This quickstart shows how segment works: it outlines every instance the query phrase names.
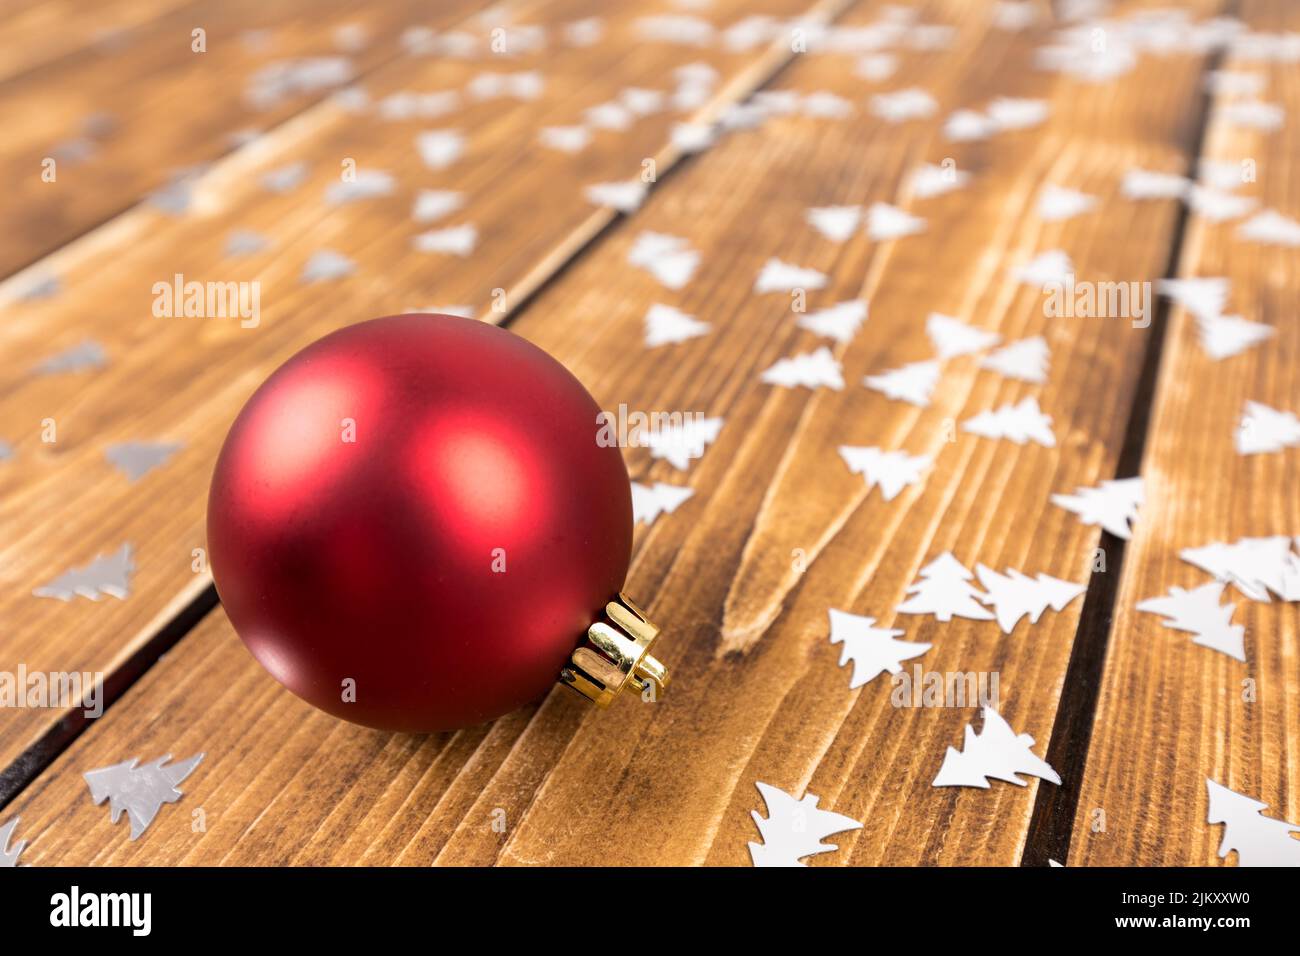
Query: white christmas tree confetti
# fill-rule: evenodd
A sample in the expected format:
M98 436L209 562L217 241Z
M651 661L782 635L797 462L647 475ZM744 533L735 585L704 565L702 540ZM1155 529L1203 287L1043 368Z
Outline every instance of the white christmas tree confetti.
M913 87L887 93L875 94L870 101L873 114L890 123L894 124L916 119L924 119L934 114L938 108L938 104L934 97L925 90Z
M660 482L650 485L631 482L634 523L652 524L660 514L672 513L683 503L694 495L694 490L690 487L672 485Z
M921 578L907 589L909 598L895 609L900 613L913 614L931 614L942 622L950 621L954 616L977 620L991 620L995 617L981 602L988 597L970 584L974 575L949 552L944 552L919 571Z
M1073 495L1052 494L1051 502L1078 515L1080 522L1086 525L1099 525L1116 537L1126 540L1131 538L1131 523L1136 520L1138 507L1143 503L1143 480L1139 476L1127 479L1103 480L1098 487L1078 487Z
M690 315L670 306L656 303L651 305L645 317L645 345L651 348L666 344L677 343L706 334L710 331L710 326Z
M544 80L542 74L537 71L521 71L514 73L483 72L477 75L466 87L466 91L471 97L480 100L508 97L523 101L535 100L542 95L544 88Z
M1164 279L1158 280L1157 291L1166 296L1195 316L1200 317L1210 317L1222 315L1229 293L1229 279L1217 277L1193 277L1195 278Z
M722 418L703 418L689 417L680 424L672 424L641 434L640 443L649 449L652 458L666 460L680 471L688 469L692 460L701 457L707 446L715 441L724 421Z
M122 472L130 482L135 482L149 472L163 464L182 448L181 444L166 443L129 442L107 446L104 453L107 460Z
M461 157L465 148L465 137L459 130L432 130L419 133L416 139L416 148L423 163L428 169L439 170L449 167Z
M1052 250L1041 253L1020 267L1015 274L1021 282L1041 288L1049 285L1065 283L1075 271L1069 255L1060 250Z
M131 831L130 840L136 840L154 820L163 803L175 803L184 795L177 787L192 773L206 754L200 753L191 758L172 764L170 754L144 765L137 766L138 758L82 774L89 787L93 803L98 805L109 799L111 823L116 824L124 811L128 815Z
M892 399L905 401L922 408L929 406L932 392L937 383L940 371L939 361L931 360L906 364L898 369L864 377L864 383L867 387L880 392Z
M867 234L874 241L884 241L924 232L926 225L926 220L889 204L877 202L869 208L867 218Z
M114 553L99 556L84 566L71 569L47 584L35 589L33 593L39 597L49 597L68 602L78 595L97 602L104 594L124 600L129 594L129 579L135 569L131 545L127 543Z
M702 152L714 144L717 137L717 131L713 126L700 123L683 123L675 123L670 132L670 139L673 145L684 153L691 154Z
M461 209L465 202L464 194L456 191L431 189L422 189L417 193L412 210L412 217L416 222L423 223L433 222Z
M1262 816L1268 805L1225 787L1207 777L1209 805L1207 819L1208 824L1223 824L1225 828L1218 852L1219 858L1226 858L1234 849L1238 855L1238 865L1242 867L1264 866L1281 867L1300 866L1300 841L1292 835L1300 832L1300 827L1285 820Z
M819 289L825 286L827 279L826 275L814 269L795 266L784 262L776 258L770 258L764 265L755 281L754 290L757 294L775 291L791 291L795 289Z
M322 250L313 254L304 266L301 276L301 281L308 283L327 281L348 277L356 271L356 264L347 256L333 250Z
M1251 197L1241 196L1195 184L1189 189L1186 199L1188 206L1200 216L1212 222L1223 222L1239 218L1253 209L1257 201Z
M477 245L478 235L477 228L472 224L463 224L458 226L424 232L414 237L412 244L416 251L424 253L441 253L464 257L469 255Z
M538 138L540 143L547 148L571 154L579 153L589 145L591 140L591 132L584 126L556 126L544 127L539 131Z
M1201 347L1211 359L1218 360L1232 357L1273 337L1277 331L1268 325L1244 319L1240 316L1196 316Z
M1011 633L1021 618L1028 616L1031 623L1036 623L1048 606L1058 612L1086 590L1085 586L1040 573L1033 579L1011 568L1003 574L977 563L976 574L988 595L980 599L995 608L997 621L1004 633Z
M396 180L390 173L379 170L358 170L353 179L335 182L327 188L325 196L326 202L331 205L339 205L372 198L378 198L390 195L396 189Z
M779 360L761 374L760 380L766 383L788 387L806 387L812 389L823 386L840 391L844 386L840 364L828 347L824 346L811 353L802 353L789 358Z
M1184 176L1135 168L1127 171L1121 183L1121 193L1124 197L1137 200L1148 199L1184 199L1192 187L1191 181Z
M1047 102L1042 100L1010 98L1003 97L992 100L987 109L987 115L998 130L1022 130L1040 124L1046 120L1051 112Z
M1276 104L1257 100L1245 100L1222 105L1217 108L1217 114L1222 120L1230 125L1267 132L1280 128L1285 120L1285 110Z
M1240 225L1237 230L1237 236L1244 240L1262 243L1294 247L1300 246L1300 222L1281 214L1274 210L1264 210Z
M108 358L105 348L98 341L87 339L68 349L47 358L36 366L36 372L45 375L75 372L104 367Z
M616 132L623 132L631 128L636 119L636 115L622 103L610 101L592 107L584 111L584 122L593 129Z
M1221 605L1220 600L1226 584L1219 582L1211 582L1194 589L1188 590L1172 586L1168 595L1144 600L1136 604L1136 610L1165 616L1164 626L1194 634L1193 643L1219 651L1241 662L1246 662L1244 650L1244 626L1231 624L1231 619L1235 608L1234 604Z
M798 326L841 343L848 343L868 317L868 302L859 299L846 301L803 315L797 322Z
M297 162L265 172L259 178L260 185L268 191L279 194L290 192L302 183L308 175L308 165L304 162Z
M829 609L830 643L842 645L839 664L842 668L846 663L853 662L853 672L850 682L850 690L864 685L883 673L897 674L901 669L901 662L923 655L932 645L925 643L899 641L894 638L905 633L903 630L876 628L874 618L858 615L835 609Z
M647 194L647 185L639 180L602 183L589 186L585 191L586 198L594 205L609 207L624 213L631 213L640 207Z
M951 114L945 122L944 135L951 142L966 142L984 139L998 131L997 125L984 114L968 109L961 109Z
M19 821L20 817L14 817L6 823L0 826L0 868L10 868L18 866L19 857L26 845L26 840L11 841Z
M857 229L862 219L862 208L858 206L832 206L809 208L805 214L808 222L825 237L835 242L845 242Z
M1300 446L1300 419L1292 412L1277 410L1258 402L1248 401L1235 435L1236 448L1239 454L1244 455L1277 452L1289 447Z
M689 282L700 262L700 253L690 248L686 240L675 236L643 230L638 236L628 254L628 262L649 272L663 285L669 289L680 290Z
M270 243L266 237L252 230L238 229L231 232L227 238L225 249L225 255L231 257L237 257L255 254L264 250L269 247Z
M1037 216L1044 221L1062 221L1092 210L1097 204L1096 197L1075 190L1057 186L1052 184L1047 184L1041 189L1037 198L1036 209Z
M967 432L987 438L1004 438L1021 446L1030 441L1049 448L1055 447L1056 441L1051 429L1051 417L1044 414L1039 407L1036 398L1028 397L1018 403L1001 406L993 410L980 413L962 423L962 429Z
M910 180L910 188L915 196L922 199L938 196L965 186L970 181L970 173L956 169L955 165L941 166L925 163L913 171Z
M1049 348L1045 339L1039 335L1011 343L982 360L981 367L992 370L1007 377L1042 385L1046 381L1049 356Z
M1267 602L1271 591L1284 601L1300 601L1300 559L1292 550L1292 539L1284 535L1246 537L1230 543L1214 542L1207 545L1181 549L1178 555L1181 559L1207 572L1219 581L1232 583L1240 592L1251 600Z
M875 447L841 446L837 449L851 472L864 476L868 489L879 487L884 501L891 501L905 487L919 482L922 474L932 463L932 458L925 456L912 456L900 450L888 451Z
M938 313L929 313L926 324L926 331L940 359L946 359L986 349L998 343L1001 337L997 334L973 327L955 318Z
M1060 778L1047 762L1030 751L1035 741L1029 734L1017 734L993 707L985 706L983 710L983 727L977 735L970 723L965 726L963 749L959 751L950 746L946 751L942 765L932 785L936 787L958 786L990 788L990 778L1023 786L1027 783L1018 774L1025 774L1059 785Z
M762 782L756 782L757 787L764 801L768 815L765 819L756 811L750 812L759 830L762 843L748 843L752 861L755 867L791 867L804 866L801 860L810 856L837 850L837 845L822 843L823 839L833 834L861 828L862 824L848 817L818 808L819 797L808 793L798 802L785 791Z

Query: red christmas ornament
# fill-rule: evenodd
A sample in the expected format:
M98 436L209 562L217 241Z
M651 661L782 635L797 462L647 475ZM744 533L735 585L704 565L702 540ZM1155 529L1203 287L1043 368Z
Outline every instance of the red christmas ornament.
M344 328L310 345L274 372L241 410L218 457L209 499L208 541L215 584L230 620L254 656L282 684L317 707L351 721L385 729L421 732L451 729L491 720L543 695L557 678L604 706L623 688L662 690L667 675L648 651L658 631L619 593L629 566L633 524L628 476L619 449L597 442L599 407L575 377L546 353L509 331L459 317L421 314L386 317Z

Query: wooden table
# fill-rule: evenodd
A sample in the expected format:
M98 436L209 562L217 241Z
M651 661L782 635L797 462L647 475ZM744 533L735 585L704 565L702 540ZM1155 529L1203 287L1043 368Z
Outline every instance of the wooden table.
M1229 596L1246 631L1244 663L1193 643L1136 603L1211 579L1178 556L1179 549L1252 536L1300 533L1300 451L1238 456L1232 443L1245 401L1300 411L1297 249L1240 238L1241 214L1218 220L1173 198L1133 200L1120 187L1132 168L1186 175L1245 160L1254 178L1231 192L1291 217L1300 216L1300 92L1295 65L1235 47L1143 51L1116 76L1087 78L1042 68L1042 52L1066 25L1048 5L916 0L907 12L868 0L628 0L449 0L415 3L16 0L0 31L0 114L6 116L0 341L0 667L103 674L109 706L97 720L63 707L0 709L0 824L18 815L23 864L749 864L759 780L863 822L811 865L1217 865L1222 827L1207 823L1207 777L1269 805L1268 816L1300 821L1300 624L1294 603ZM565 362L605 408L696 411L725 419L716 441L684 472L636 447L625 452L632 480L690 486L693 497L638 529L629 588L666 632L657 650L676 678L663 700L597 711L564 689L491 725L423 737L372 731L320 714L282 688L248 655L220 608L203 558L207 484L224 432L248 395L285 358L331 329L380 314L458 306L513 330ZM893 706L887 675L853 690L827 628L830 608L869 616L933 647L919 661L927 671L998 674L1001 713L1060 774L1062 785L932 788L936 768L979 709ZM1147 327L1123 317L1052 316L1016 269L1046 250L1065 250L1080 281L1153 282L1164 277L1229 277L1229 311L1273 328L1269 340L1218 362L1204 353L1193 314L1159 299ZM1086 595L1004 634L995 622L895 614L920 569L945 550L963 561L1087 584ZM864 376L932 357L925 317L937 311L1012 341L1041 334L1051 349L1043 385L994 374L973 353L948 359L927 408L861 386ZM82 773L123 761L201 753L207 757L138 841L91 801ZM826 274L806 309L868 299L870 318L842 343L801 327L789 294L755 292L753 279L772 257ZM261 284L260 322L154 316L152 287L175 276ZM1140 473L1147 496L1128 542L1053 504L1050 496ZM878 203L925 218L923 232L879 241L860 228L837 242L808 225L808 208ZM839 445L900 449L934 459L923 479L888 501L839 459ZM127 594L59 600L34 593L66 572L129 545L133 566ZM1055 447L977 437L958 423L1031 396L1051 418ZM970 141L945 135L954 110L984 111L998 96L1043 101L1045 121ZM684 237L701 256L694 276L674 290L627 259L646 230ZM1195 0L1189 22L1234 15L1253 31L1300 30L1300 10L1285 0ZM845 387L785 387L760 380L774 362L825 346L840 365ZM1213 70L1253 73L1286 119L1273 131L1242 124L1239 92L1206 83ZM708 334L648 349L643 320L658 303L707 321ZM655 176L644 205L626 213L590 202L588 186L638 178L651 162ZM348 165L393 176L391 193L338 204L326 199ZM133 481L105 453L128 441L176 445L173 455ZM471 255L417 253L414 234L470 222L478 229ZM635 87L666 97L612 130L589 112ZM421 160L415 141L426 130L459 130L464 153L438 169ZM1095 196L1093 208L1057 221L1037 212L1047 184ZM483 74L540 73L541 95L476 96ZM944 195L918 195L913 170L948 161L971 178ZM433 224L411 218L419 189L460 191L464 206ZM876 95L924 89L936 108L891 122ZM355 271L332 281L303 282L304 264L323 249L346 255ZM732 125L706 150L685 152L675 125ZM344 84L325 66L277 82L276 66L311 57L343 57ZM596 125L576 153L546 146L541 128ZM44 364L87 341L103 349L100 362ZM761 90L767 113L751 126L734 107ZM1110 16L1131 26L1150 3L1118 2ZM266 243L233 256L227 243L241 229ZM651 17L679 17L674 39L655 37ZM1121 34L1095 33L1100 58Z

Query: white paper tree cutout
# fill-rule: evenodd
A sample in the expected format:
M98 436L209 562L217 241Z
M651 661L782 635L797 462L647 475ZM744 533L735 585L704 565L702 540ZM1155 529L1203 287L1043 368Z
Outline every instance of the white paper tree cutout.
M868 317L868 302L857 299L842 302L802 316L796 323L801 327L841 343L848 343Z
M372 198L380 198L392 194L396 187L396 179L392 174L382 170L365 169L356 171L355 178L348 180L340 180L332 183L326 188L325 199L329 205L340 205Z
M1200 216L1212 222L1222 222L1238 218L1253 209L1257 202L1253 197L1239 196L1197 184L1193 184L1189 190L1186 199L1188 206Z
M163 803L176 803L184 794L177 788L193 771L205 755L200 753L188 759L174 764L167 763L172 759L170 753L147 764L137 766L138 758L82 774L89 787L93 803L99 805L106 800L110 800L111 822L116 824L124 811L128 814L131 831L130 840L136 840L154 820Z
M984 139L998 131L997 125L982 113L962 108L952 113L945 122L943 131L946 138L953 142L966 142Z
M951 552L944 552L919 571L920 579L907 589L908 599L896 608L897 612L909 614L931 614L942 622L950 621L954 616L977 620L992 620L995 616L979 602L987 597L969 583L973 578L972 572L955 559Z
M1219 605L1225 584L1221 582L1211 582L1193 590L1171 587L1168 595L1144 600L1136 604L1136 610L1160 615L1166 618L1164 626L1194 634L1193 643L1219 651L1245 663L1244 644L1244 626L1231 624L1235 604Z
M644 230L637 238L628 254L628 262L649 272L663 285L674 290L682 289L692 277L700 261L700 253L690 248L685 239L670 235Z
M416 139L416 148L422 161L427 168L437 170L444 169L456 162L465 150L465 136L457 130L434 130L420 133Z
M612 208L624 213L631 213L638 209L647 195L647 185L639 180L592 184L585 191L585 196L591 204Z
M873 114L890 123L896 124L910 120L926 118L934 114L938 107L938 103L931 94L922 89L913 87L887 93L875 94L870 101Z
M749 842L748 846L754 867L797 867L806 865L800 861L810 856L839 849L836 845L822 843L824 838L837 833L862 828L860 822L834 812L818 809L819 797L808 793L798 801L781 789L762 782L755 782L767 808L768 815L765 819L756 811L750 811L759 831L762 843Z
M1121 184L1121 194L1130 199L1183 199L1191 189L1192 183L1188 178L1180 175L1134 168L1126 172Z
M421 223L433 222L461 209L465 202L464 194L459 191L423 189L417 193L412 210L412 219Z
M754 291L760 293L775 291L789 291L800 288L809 289L820 289L827 283L826 275L814 269L794 266L775 258L770 258L763 266L755 282Z
M679 486L658 482L651 486L632 481L631 486L634 524L644 522L647 526L653 523L660 514L672 513L683 503L694 495L694 489L686 486Z
M904 634L904 630L877 628L874 618L857 615L835 609L829 609L830 643L842 644L840 666L852 661L854 666L849 689L859 688L884 672L895 674L902 670L901 662L923 655L932 646L927 643L899 641L894 637Z
M424 232L415 236L412 245L417 252L448 254L464 257L468 256L477 245L478 233L477 228L472 224L463 224L458 226Z
M843 242L850 238L857 229L861 221L862 211L860 206L811 207L805 214L807 221L826 238L836 242Z
M17 867L19 857L26 845L26 840L20 840L10 843L19 821L20 817L15 817L0 827L0 868L8 868Z
M1166 296L1195 316L1202 317L1221 315L1226 305L1230 287L1228 279L1219 277L1194 277L1175 279L1160 279L1157 284L1157 292Z
M990 411L982 412L962 423L963 431L989 438L1005 438L1019 445L1032 441L1045 447L1055 447L1056 442L1051 429L1051 418L1041 411L1035 398L1029 396L1018 403L1005 405Z
M1049 358L1049 348L1045 339L1039 335L1011 343L987 356L981 363L981 367L992 370L1008 377L1041 385L1046 381Z
M1131 522L1136 520L1138 507L1143 503L1144 489L1142 477L1102 481L1098 487L1078 487L1073 495L1052 494L1051 502L1078 515L1081 523L1088 525L1101 525L1107 532L1127 541L1131 536Z
M649 449L652 458L665 460L680 470L688 469L692 460L701 457L706 447L716 439L724 420L720 418L699 419L692 417L677 425L671 425L643 434L640 438L640 443Z
M575 154L580 152L588 146L591 140L591 132L584 126L559 126L543 127L538 134L539 142L545 147L570 154Z
M1201 346L1210 358L1220 360L1234 356L1272 337L1276 333L1273 327L1235 316L1197 316Z
M183 445L173 443L130 442L107 446L104 453L107 460L122 472L130 482L135 482L149 472L167 462Z
M1262 816L1268 805L1225 787L1207 777L1209 803L1207 823L1226 825L1217 856L1224 858L1235 849L1238 855L1238 866L1245 867L1263 866L1284 867L1300 866L1300 841L1291 834L1300 833L1300 827L1283 820Z
M998 130L1016 130L1028 128L1040 124L1046 120L1050 113L1050 106L1046 101L1042 100L1000 97L992 101L986 109L988 117Z
M1005 781L1023 787L1028 783L1017 775L1024 774L1060 785L1060 778L1047 762L1030 751L1035 741L1029 734L1017 734L993 707L985 706L983 710L983 727L977 735L970 723L965 726L963 748L961 752L950 746L946 751L942 765L932 785L936 787L955 786L990 788L989 779Z
M924 232L926 220L889 204L876 202L868 210L867 234L874 241L884 241Z
M84 341L64 351L51 356L36 366L37 372L44 375L75 372L102 367L107 364L107 353L103 346L95 340L84 340Z
M105 594L124 600L129 594L129 579L135 569L131 545L127 542L117 552L107 555L101 555L82 567L71 569L47 584L37 588L32 592L39 597L49 597L68 602L78 595L97 602Z
M1273 210L1263 210L1239 226L1237 232L1238 237L1244 240L1292 247L1300 246L1300 223Z
M710 326L690 315L670 306L656 303L649 308L645 317L645 345L651 348L666 344L678 343L710 332Z
M270 241L263 235L254 231L245 229L236 229L229 234L224 249L224 254L229 257L236 257L252 255L262 251L269 247Z
M838 450L850 471L863 476L869 489L879 486L884 501L890 501L907 486L918 482L923 471L933 463L929 456L912 456L902 451L885 451L877 447L840 446Z
M1236 447L1239 454L1246 455L1274 452L1300 445L1300 421L1294 413L1277 410L1257 402L1247 401L1243 415L1235 434Z
M1064 284L1075 271L1069 255L1060 250L1051 250L1042 253L1020 267L1016 273L1017 278L1023 283L1042 288L1051 284Z
M926 331L940 359L947 359L985 349L997 344L1001 337L996 333L976 328L950 316L931 312L927 318Z
M1089 211L1095 207L1097 202L1096 197L1075 190L1057 186L1053 184L1046 184L1039 192L1036 204L1036 212L1039 219L1050 222L1063 221Z
M937 383L940 371L939 361L930 360L921 362L910 363L900 368L864 378L864 385L883 394L892 399L905 401L922 408L929 406L933 388Z
M812 389L822 386L841 391L844 385L840 363L826 345L813 352L802 353L792 357L779 360L761 374L760 380L766 383L787 387L806 387Z
M1014 569L1009 569L1005 575L980 564L976 565L976 574L988 595L980 599L995 608L997 621L1004 633L1010 634L1019 620L1027 615L1032 623L1036 623L1048 606L1058 612L1086 590L1085 586L1040 573L1035 578L1031 578Z
M970 173L953 168L947 168L928 163L924 163L914 171L910 179L910 188L917 198L929 198L947 193L962 187L970 180Z
M1270 591L1286 601L1300 600L1300 558L1291 551L1291 540L1288 536L1244 537L1233 543L1215 542L1204 546L1184 549L1179 552L1180 558L1213 575L1217 580L1231 583L1245 596L1255 601L1268 602Z
M357 268L353 260L342 254L331 250L322 250L313 254L304 266L300 280L305 283L312 283L344 278L353 274Z

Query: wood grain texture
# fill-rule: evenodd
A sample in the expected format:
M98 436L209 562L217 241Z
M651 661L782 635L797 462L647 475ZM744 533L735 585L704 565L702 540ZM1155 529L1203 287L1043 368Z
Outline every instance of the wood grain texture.
M1017 864L1038 785L961 792L928 786L948 744L956 745L975 708L896 708L882 679L851 692L825 625L831 606L907 628L907 638L935 645L921 661L928 671L997 672L1003 715L1046 748L1080 610L1078 602L1004 636L991 621L941 625L892 613L920 567L951 548L966 563L1085 580L1099 533L1049 504L1050 494L1112 477L1142 359L1150 343L1124 319L1047 319L1039 291L1016 281L1008 267L1053 248L1068 249L1081 279L1136 280L1159 274L1174 240L1175 210L1166 203L1138 206L1118 196L1120 178L1130 166L1182 170L1203 59L1185 55L1146 60L1122 87L1086 86L1029 68L1044 33L990 33L986 10L952 0L924 4L921 16L959 27L951 50L906 53L889 88L925 86L941 102L935 118L890 127L864 109L874 91L842 57L802 56L776 80L776 89L827 90L854 100L853 120L773 118L674 171L639 213L618 223L513 318L512 328L565 361L607 408L694 411L726 417L720 438L684 476L632 449L627 457L635 479L689 482L696 492L677 512L640 531L628 590L666 627L662 656L679 676L665 700L599 713L559 689L543 702L484 727L425 738L368 731L324 717L276 686L243 649L219 610L191 633L13 803L33 863L746 863L759 779L866 822L813 864ZM188 366L185 394L156 423L178 422L200 450L178 457L149 490L168 499L125 520L184 563L199 530L192 502L217 438L202 438L264 372L262 360L338 323L270 321L257 350L233 352L238 333L204 330L211 364ZM949 360L931 408L904 407L858 385L863 375L927 357L924 316L945 311L1011 339L1043 333L1053 348L1050 382L1041 388L997 377L969 356ZM862 295L871 301L871 318L840 359L846 388L813 392L762 385L758 373L783 358L822 344L799 329L785 294L755 295L752 280L769 255L823 270L829 285L809 297L812 309ZM140 842L86 800L83 770L140 754L208 752L183 802L165 810ZM803 221L809 205L900 203L929 220L925 234L881 244L859 235L837 246ZM1053 119L1038 129L961 146L938 135L943 116L1004 94L1047 98ZM887 503L843 468L838 444L873 444L937 458L924 484ZM369 300L368 311L433 290L399 258L400 245L368 234L361 252L386 265L383 282L344 283L320 295L336 312ZM986 440L953 430L951 423L1035 394L1054 421L1055 449ZM691 284L671 294L625 263L643 229L689 236L703 263ZM644 312L663 301L711 322L710 335L649 353L642 344ZM975 177L969 188L933 200L911 196L905 175L921 162L952 158ZM1097 210L1064 223L1043 223L1031 211L1045 182L1100 197ZM170 341L131 361L140 394L163 395ZM485 304L483 280L448 272L445 293ZM292 211L263 197L250 198L248 215L280 229ZM122 505L74 521L87 551ZM85 427L97 439L137 408L125 395L103 424ZM141 592L177 593L142 569ZM239 354L249 371L238 387L224 385ZM296 289L284 314L301 314L313 299ZM168 510L188 507L190 525L165 526ZM866 4L844 22L863 25L879 14ZM517 208L530 189L501 196L501 210ZM86 399L86 410L114 404L116 391ZM92 511L104 476L83 481ZM494 207L476 194L480 227Z
M1236 235L1239 222L1213 223L1194 216L1179 265L1179 276L1230 277L1228 312L1271 325L1275 337L1232 358L1214 362L1202 350L1193 317L1180 309L1172 314L1143 469L1147 496L1124 567L1097 715L1068 865L1215 865L1224 827L1207 823L1207 777L1269 805L1268 816L1300 822L1300 621L1295 603L1251 601L1229 586L1221 599L1236 604L1232 622L1245 625L1245 664L1191 642L1192 635L1167 629L1158 615L1134 610L1140 600L1165 595L1172 586L1191 588L1210 582L1210 576L1178 558L1180 549L1249 536L1295 534L1300 527L1300 456L1293 450L1240 457L1233 444L1246 401L1300 411L1300 326L1296 322L1297 250L1245 241ZM1300 149L1300 86L1293 66L1228 58L1223 68L1258 74L1267 80L1263 98L1287 109L1286 125L1266 134L1231 125L1225 114L1228 96L1213 102L1204 153L1206 159L1255 165L1257 179L1236 191L1293 218L1300 216L1294 161ZM1256 30L1295 31L1300 25L1294 4L1254 0L1240 4L1237 13Z
M237 149L241 136L264 132L334 92L338 87L286 91L266 102L249 97L258 72L305 57L346 56L357 80L401 54L399 35L405 27L418 24L441 30L450 28L487 6L486 0L445 0L433 6L408 0L362 5L346 0L265 3L260 0L224 0L161 10L154 19L134 24L113 7L103 12L109 34L93 45L43 63L0 83L0 112L9 123L0 155L0 176L8 185L5 201L6 230L0 236L0 276L8 276L134 205L178 176ZM364 42L358 50L343 50L337 30L357 29ZM206 30L206 53L193 51L190 33L197 28ZM99 23L100 12L86 5L74 23ZM45 160L55 159L55 180L43 178Z
M510 61L516 71L547 63L548 90L539 102L463 99L459 108L433 122L391 122L324 103L216 166L197 183L193 214L176 220L146 208L135 209L45 262L71 292L49 300L12 303L0 340L6 354L24 357L8 364L0 381L0 414L14 455L0 472L0 513L7 533L0 545L0 606L8 631L6 653L32 670L114 671L211 580L204 569L194 570L194 549L203 547L207 483L224 433L249 394L282 361L327 330L377 315L464 303L494 318L493 302L511 308L565 261L555 253L580 245L616 216L583 198L586 185L634 176L647 156L665 173L678 154L667 145L670 126L690 115L665 112L646 117L624 133L597 134L592 146L576 158L544 148L536 141L539 126L570 124L629 85L664 90L677 66L710 61L720 73L709 114L791 54L772 48L737 54L631 41L640 9L629 7L606 23L614 42L597 48L560 48ZM153 285L178 273L197 280L260 282L262 321L253 329L229 319L159 318L152 316ZM59 602L33 597L33 591L63 572L131 542L137 567L129 600ZM411 238L431 226L410 221L410 207L419 188L454 189L465 193L465 208L441 224L474 223L480 236L473 258L419 254L411 249ZM404 90L459 90L496 61L420 58L375 73L368 85L375 99ZM357 158L359 169L390 171L401 185L392 196L333 207L321 199L346 157ZM132 484L105 459L106 447L124 441L174 442L185 446L165 467ZM0 762L7 763L58 720L59 711L7 710L0 714ZM429 127L467 130L465 155L445 171L427 170L414 148L416 135ZM101 371L42 376L33 369L43 359L90 337L103 344L110 363ZM326 248L344 252L358 264L356 277L305 285L299 275L313 253ZM591 0L568 0L519 10L522 22L557 28L599 11ZM260 183L264 173L298 162L310 163L308 180L288 194L269 193ZM237 260L225 255L226 238L236 229L254 229L270 242L265 252ZM773 0L757 9L781 15L836 9L833 2L809 7L801 0ZM738 3L714 6L721 23L737 18ZM41 421L55 421L58 442L43 443Z

